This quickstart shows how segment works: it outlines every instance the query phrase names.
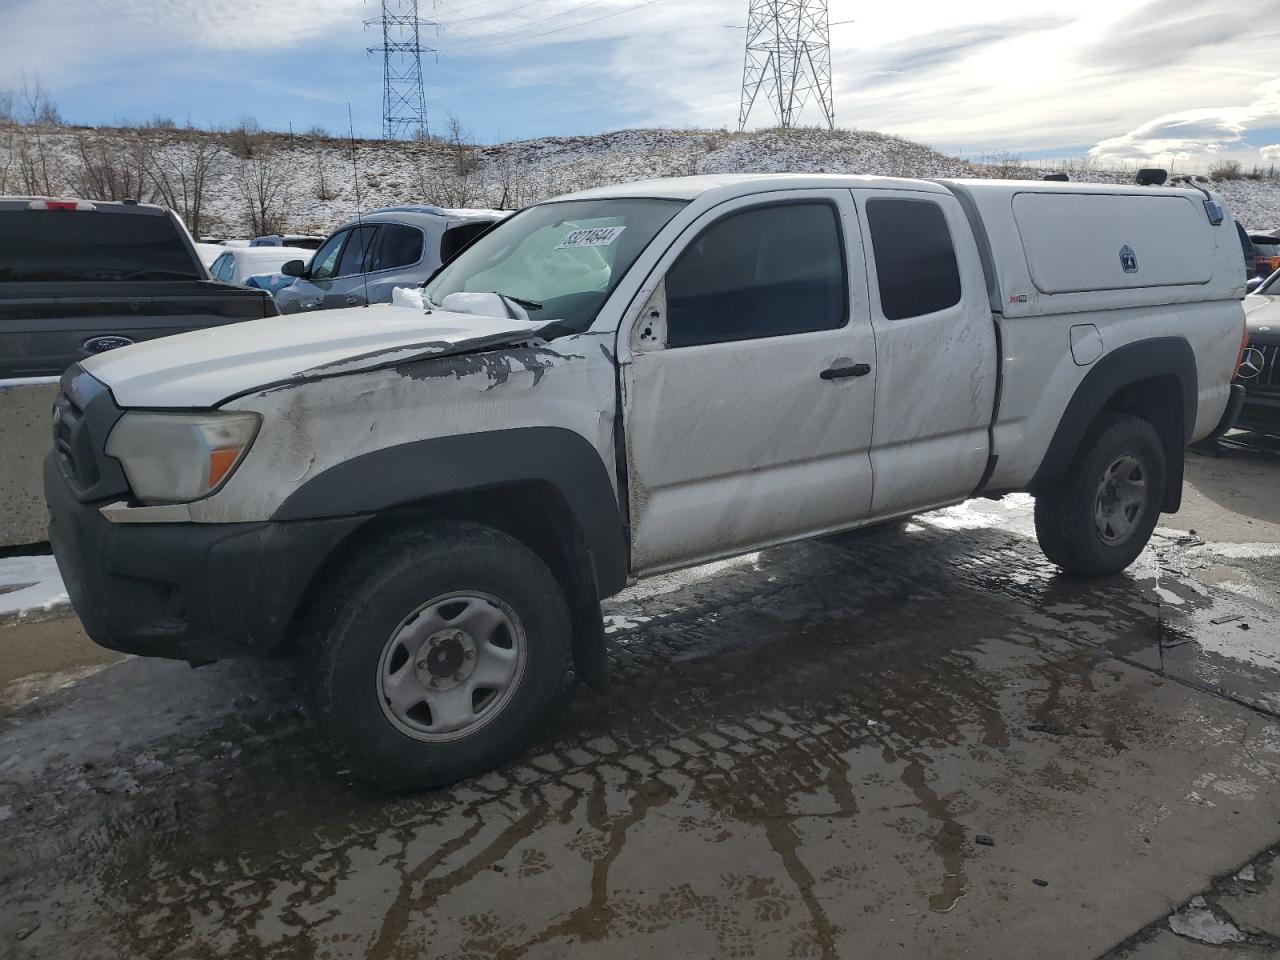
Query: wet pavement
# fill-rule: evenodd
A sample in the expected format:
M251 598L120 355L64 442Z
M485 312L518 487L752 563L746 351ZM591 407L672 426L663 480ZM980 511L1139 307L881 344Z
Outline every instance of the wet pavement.
M1280 460L1238 452L1188 463L1188 502L1128 574L1092 585L1062 580L1036 549L1027 498L975 502L889 528L783 547L643 583L607 603L614 685L607 697L578 686L527 754L496 772L446 791L390 798L362 786L315 749L288 664L223 663L204 668L135 659L73 666L59 653L56 671L8 684L0 698L0 958L780 957L1123 957L1280 956ZM0 630L0 654L32 644L32 631L75 631L66 619Z

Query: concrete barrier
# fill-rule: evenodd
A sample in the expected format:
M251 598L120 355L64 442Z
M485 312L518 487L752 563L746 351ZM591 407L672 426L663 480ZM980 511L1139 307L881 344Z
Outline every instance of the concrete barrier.
M51 445L52 407L58 388L58 378L35 378L31 379L0 381L0 547L35 543L47 540L47 512L42 487L42 462Z

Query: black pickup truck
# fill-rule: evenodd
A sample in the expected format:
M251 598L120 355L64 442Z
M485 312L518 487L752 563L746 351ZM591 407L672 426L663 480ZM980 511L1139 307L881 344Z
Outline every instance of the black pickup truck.
M125 201L113 202L0 196L0 379L54 376L90 355L132 343L211 326L277 315L270 293L212 281L197 255L188 231L172 212L162 207Z

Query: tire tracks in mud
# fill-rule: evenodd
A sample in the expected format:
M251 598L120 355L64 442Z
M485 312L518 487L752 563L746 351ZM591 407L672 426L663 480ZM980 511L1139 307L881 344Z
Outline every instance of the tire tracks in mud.
M336 782L308 750L305 727L277 714L247 713L210 732L210 739L245 735L240 763L206 755L193 769L224 804L201 803L169 780L142 776L119 810L94 827L96 805L71 797L72 840L37 857L44 866L70 870L81 841L106 830L92 850L107 896L121 913L152 915L154 926L129 930L131 944L179 945L202 907L234 931L241 955L300 955L319 946L301 919L285 924L304 939L263 943L250 932L271 908L272 877L296 885L288 900L299 905L331 899L338 883L352 881L352 851L400 835L399 884L369 950L380 960L411 954L415 929L444 898L474 882L550 822L571 823L580 807L597 838L586 901L536 930L511 930L511 957L562 937L603 938L614 932L697 915L716 928L728 952L751 936L700 893L667 891L657 908L618 895L609 878L631 832L653 812L676 803L705 802L718 818L762 830L793 890L782 902L802 905L806 922L788 927L794 947L833 956L841 925L829 917L803 856L799 824L817 819L877 815L882 809L859 802L849 755L867 745L879 750L886 774L896 775L930 825L919 833L937 857L939 876L922 892L934 910L954 904L966 887L965 798L938 790L931 755L942 749L980 749L987 758L1008 748L1019 716L1081 736L1100 737L1117 753L1143 738L1142 719L1123 704L1109 703L1104 730L1083 732L1065 690L1097 712L1096 669L1116 653L1080 634L1079 620L1130 643L1152 628L1150 603L1132 583L1095 590L1061 585L1025 538L1002 531L933 532L865 535L840 546L822 542L779 549L710 583L693 583L670 594L611 603L610 612L635 624L613 634L614 697L578 697L520 761L441 795L385 801ZM235 820L254 820L253 799L273 777L294 799L311 792L299 824L258 837ZM1021 647L1046 687L1028 686L1013 707L1001 700L1008 674L975 668L992 638ZM409 867L409 842L451 825L455 836ZM184 833L191 816L217 828L193 849ZM197 850L209 854L215 868L200 877L183 864ZM191 747L178 734L153 748L161 758ZM145 875L168 884L165 902L148 901ZM497 936L492 921L465 917L480 938ZM628 801L628 810L610 818L605 797L611 793ZM826 810L799 809L799 797L827 796ZM222 891L228 877L257 882L231 896ZM1069 641L1080 654L1065 656L1047 638ZM482 836L489 825L499 826L497 838ZM130 837L143 824L147 837Z

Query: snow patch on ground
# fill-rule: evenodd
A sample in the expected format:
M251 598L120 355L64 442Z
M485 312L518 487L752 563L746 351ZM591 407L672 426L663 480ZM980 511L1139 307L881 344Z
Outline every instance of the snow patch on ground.
M15 615L19 616L36 611L46 611L68 603L68 596L53 557L49 555L0 558L0 616Z

